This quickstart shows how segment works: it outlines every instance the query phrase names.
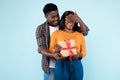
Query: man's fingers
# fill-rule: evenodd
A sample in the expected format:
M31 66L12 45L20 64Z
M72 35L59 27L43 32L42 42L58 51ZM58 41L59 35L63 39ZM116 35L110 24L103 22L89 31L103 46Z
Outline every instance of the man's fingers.
M74 13L77 17L77 12L75 11L74 12Z

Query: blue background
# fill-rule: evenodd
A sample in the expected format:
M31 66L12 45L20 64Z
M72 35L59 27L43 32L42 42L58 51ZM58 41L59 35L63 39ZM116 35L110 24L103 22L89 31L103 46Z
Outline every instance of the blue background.
M90 30L89 35L85 37L86 41L87 51L87 55L82 61L84 68L84 80L120 80L120 47L119 49L120 41L120 36L119 38L120 30L120 1L118 0L78 0L70 0L66 0L62 1L58 0L0 0L0 80L43 80L43 73L41 67L41 55L38 54L37 49L37 44L36 40L35 33L37 26L45 21L44 15L42 11L43 8L46 3L50 2L54 3L58 6L60 15L61 16L64 11L69 10L77 11L77 12L82 19L88 26Z

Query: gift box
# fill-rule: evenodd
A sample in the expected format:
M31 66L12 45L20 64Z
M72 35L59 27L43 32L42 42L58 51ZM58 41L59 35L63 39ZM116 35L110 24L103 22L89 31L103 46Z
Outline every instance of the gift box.
M76 54L77 54L75 41L76 40L73 39L69 40L59 41L58 43L62 48L60 52L61 55L62 53L62 56L66 57L71 56L71 57Z

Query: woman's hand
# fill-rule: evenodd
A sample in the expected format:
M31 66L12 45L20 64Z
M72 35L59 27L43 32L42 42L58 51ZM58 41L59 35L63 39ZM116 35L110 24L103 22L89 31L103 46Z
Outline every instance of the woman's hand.
M79 53L75 55L74 54L73 59L80 59L81 61L82 57L82 55L83 54Z

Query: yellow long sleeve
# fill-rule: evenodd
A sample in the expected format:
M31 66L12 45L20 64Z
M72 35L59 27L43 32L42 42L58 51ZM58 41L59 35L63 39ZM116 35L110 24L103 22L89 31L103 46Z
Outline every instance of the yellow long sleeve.
M50 46L49 51L53 53L55 52L55 45L60 41L74 39L75 41L77 53L81 53L83 58L84 57L86 56L86 48L84 36L80 33L79 32L75 32L70 34L71 33L67 33L61 30L58 30L54 32L53 33L50 40Z

